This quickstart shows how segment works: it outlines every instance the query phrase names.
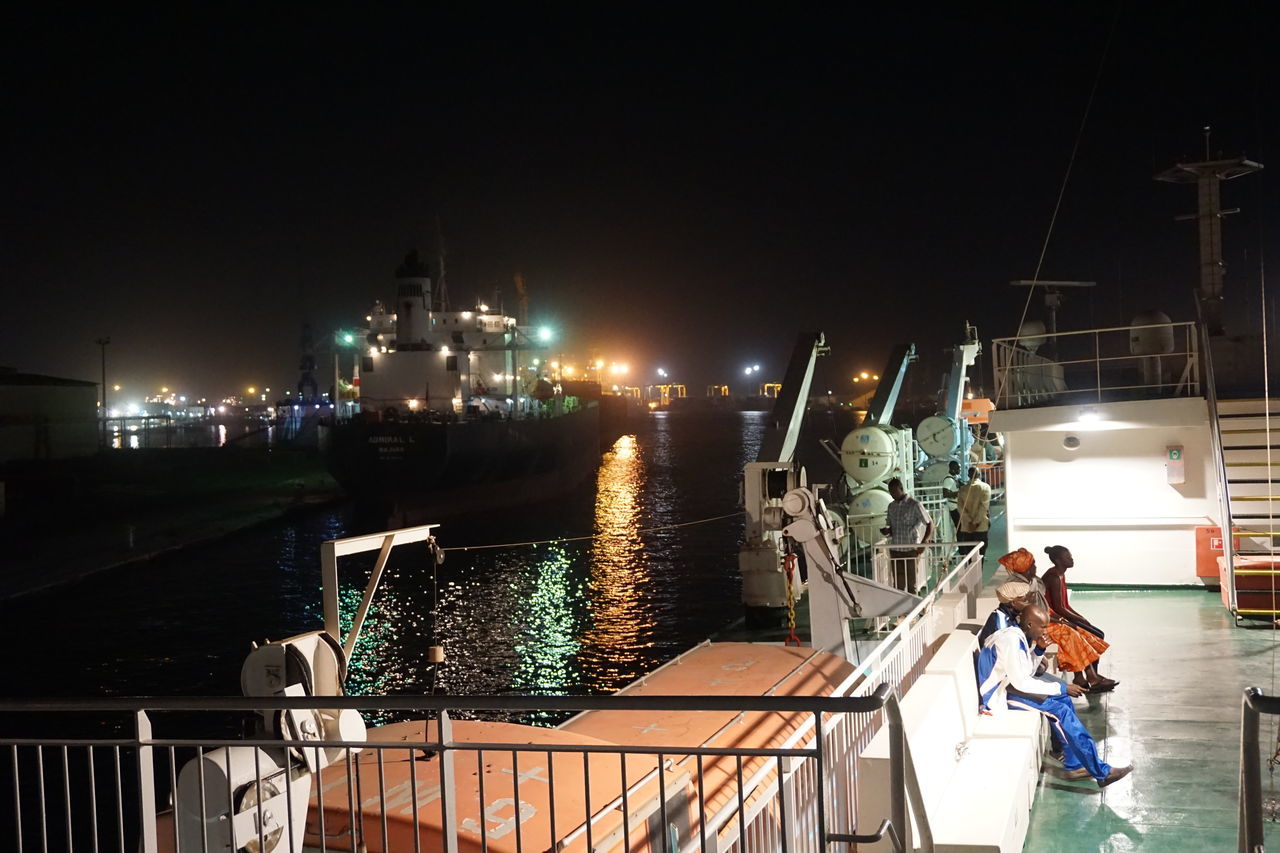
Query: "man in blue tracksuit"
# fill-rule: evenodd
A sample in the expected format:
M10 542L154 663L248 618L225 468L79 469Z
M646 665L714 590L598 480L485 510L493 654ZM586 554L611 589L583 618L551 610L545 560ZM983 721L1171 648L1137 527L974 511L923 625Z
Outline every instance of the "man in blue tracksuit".
M992 635L979 657L979 690L984 707L997 714L1009 709L1039 712L1049 718L1064 747L1063 765L1070 780L1093 778L1100 787L1105 787L1129 774L1133 765L1114 768L1099 759L1094 741L1076 715L1071 697L1082 695L1085 690L1074 684L1067 684L1035 676L1039 658L1031 651L1045 639L1044 630L1051 618L1042 608L1033 605L1023 608L1018 625L1001 629Z

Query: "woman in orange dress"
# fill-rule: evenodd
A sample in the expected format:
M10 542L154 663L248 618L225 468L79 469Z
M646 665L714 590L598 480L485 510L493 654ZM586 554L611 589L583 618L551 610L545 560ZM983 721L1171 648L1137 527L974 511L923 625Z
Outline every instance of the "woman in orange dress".
M1058 648L1058 667L1065 672L1072 672L1074 683L1093 693L1105 692L1114 688L1119 682L1102 676L1097 672L1096 663L1109 646L1101 637L1076 627L1053 607L1046 582L1037 577L1034 556L1023 547L1000 558L999 562L1011 573L1012 577L1025 583L1030 587L1029 602L1043 608L1052 615L1052 621L1045 631Z

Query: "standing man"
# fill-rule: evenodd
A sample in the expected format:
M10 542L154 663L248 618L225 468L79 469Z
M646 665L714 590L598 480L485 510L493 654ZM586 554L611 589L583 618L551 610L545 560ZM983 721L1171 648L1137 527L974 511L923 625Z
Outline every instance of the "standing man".
M882 528L881 533L889 535L891 545L908 547L890 547L889 553L894 585L898 589L915 594L919 588L917 577L918 557L926 550L920 545L930 540L934 530L933 520L919 500L907 495L899 478L893 478L886 483L893 501L886 509L887 528Z
M941 487L952 522L952 532L957 533L961 530L960 523L960 514L958 508L958 500L961 489L959 478L961 467L959 461L953 460L949 463L948 474L941 482Z
M980 557L985 557L985 550L988 539L990 522L989 513L991 487L982 480L980 470L975 467L969 467L969 483L965 488L959 499L959 527L958 542L980 542Z

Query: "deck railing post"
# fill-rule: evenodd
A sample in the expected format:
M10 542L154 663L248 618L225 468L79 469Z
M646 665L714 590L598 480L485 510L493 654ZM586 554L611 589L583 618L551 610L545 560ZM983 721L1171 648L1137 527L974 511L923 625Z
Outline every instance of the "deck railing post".
M816 809L818 836L822 841L822 849L826 850L828 834L828 829L826 819L826 802L830 784L826 774L823 740L822 711L814 711L815 755L815 768L817 780L817 798ZM740 849L746 849L744 830L740 824L739 830L742 841L739 845Z
M1259 738L1259 712L1251 706L1251 698L1262 694L1259 687L1246 688L1242 701L1238 843L1238 853L1252 853L1263 844L1263 824L1261 812L1261 796Z
M144 710L135 711L135 733L138 746L137 750L140 820L140 853L158 853L156 798L153 760L152 733L150 719Z
M322 595L325 626L325 631L340 645L342 641L339 614L339 590L338 586L336 544L330 540L321 544L322 590Z
M439 765L441 777L440 782L442 817L443 850L447 853L458 853L457 822L457 797L455 783L452 727L448 712L442 709L438 717L438 731L441 748ZM481 821L484 819L484 804L481 803ZM517 804L516 811L517 821L519 818L519 809Z
M889 729L891 807L890 816L892 825L898 829L903 850L912 850L913 835L908 816L906 790L905 751L905 733L900 713L895 713L897 709L897 697L891 695L886 703L885 712Z

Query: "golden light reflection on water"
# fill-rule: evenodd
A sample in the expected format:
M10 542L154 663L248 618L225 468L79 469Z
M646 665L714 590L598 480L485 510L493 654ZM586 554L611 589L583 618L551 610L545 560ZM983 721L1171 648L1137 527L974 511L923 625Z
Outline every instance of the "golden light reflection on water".
M644 544L639 535L646 472L635 435L621 436L604 458L598 472L595 511L595 535L590 571L591 624L583 638L583 645L595 650L601 670L590 679L600 688L615 689L629 682L643 650L652 645L652 623L647 617L643 592L650 578L649 565L644 558Z

